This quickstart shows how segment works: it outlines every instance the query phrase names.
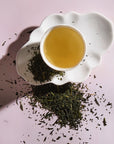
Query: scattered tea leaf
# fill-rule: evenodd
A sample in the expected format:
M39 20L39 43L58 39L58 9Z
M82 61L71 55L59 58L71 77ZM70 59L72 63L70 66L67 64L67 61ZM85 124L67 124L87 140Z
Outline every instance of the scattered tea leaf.
M23 112L23 106L21 102L20 103L20 108Z
M94 100L97 105L100 106L99 102L98 101L96 97Z
M73 137L70 137L69 140L73 140Z
M60 136L59 136L55 139L58 140L62 137Z
M47 138L46 136L43 141L45 142Z
M5 40L2 44L2 46L4 46L6 42Z
M106 120L107 119L103 118L103 125L106 126L107 125Z

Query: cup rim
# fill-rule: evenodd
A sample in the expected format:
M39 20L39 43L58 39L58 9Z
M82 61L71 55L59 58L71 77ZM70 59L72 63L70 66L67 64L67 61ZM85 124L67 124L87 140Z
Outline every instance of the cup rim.
M40 53L43 60L49 67L55 70L60 71L67 71L72 69L78 66L82 61L85 56L86 50L86 44L83 34L76 28L75 27L64 24L61 24L54 26L48 29L44 34L41 39L40 46ZM79 63L72 67L68 68L64 68L58 67L50 63L46 57L44 53L44 47L43 46L46 38L51 31L52 30L57 27L63 27L61 26L66 27L68 27L76 31L77 33L78 31L78 33L82 38L84 45L84 50L85 48L84 53L84 54L82 58Z

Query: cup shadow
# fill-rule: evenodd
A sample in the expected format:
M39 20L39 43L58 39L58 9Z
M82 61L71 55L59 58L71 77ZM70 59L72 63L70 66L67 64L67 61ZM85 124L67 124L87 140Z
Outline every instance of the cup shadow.
M29 39L30 34L33 30L37 28L38 27L32 26L34 27L30 27L23 30L18 37L17 40L10 44L8 48L7 53L0 61L0 108L1 108L6 105L17 99L17 97L22 96L24 96L24 92L25 93L29 90L30 85L19 76L16 71L16 63L15 61L16 55L18 51Z

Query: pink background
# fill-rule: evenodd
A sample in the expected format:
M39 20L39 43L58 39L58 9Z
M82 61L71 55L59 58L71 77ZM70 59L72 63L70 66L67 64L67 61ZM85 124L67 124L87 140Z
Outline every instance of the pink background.
M99 12L109 18L114 23L114 0L8 0L0 0L0 60L0 87L5 89L2 93L0 90L0 104L6 104L5 108L0 109L0 144L20 144L20 140L26 139L25 140L27 144L35 144L35 140L38 127L35 125L34 120L27 119L27 112L22 112L19 108L19 106L15 104L15 100L16 94L15 96L16 89L26 89L26 86L22 86L20 81L15 88L11 90L11 85L3 81L6 79L13 80L18 77L14 67L9 65L13 58L15 58L16 53L21 46L28 40L29 34L25 34L27 30L32 30L36 27L40 25L41 21L50 14L54 13L58 13L61 11L64 13L71 11L75 11L81 13L92 12L94 11ZM95 81L89 78L86 82L93 81L93 83L100 83L103 87L103 92L105 93L105 97L114 104L114 83L113 85L114 77L114 45L112 45L110 49L107 51L103 57L102 64L93 70L92 74L95 74L97 77ZM102 131L98 131L98 130L92 127L91 128L93 135L93 137L89 144L108 144L106 143L113 144L114 142L114 137L113 139L114 133L114 109L112 109L112 113L107 119L108 125ZM12 59L6 57L6 53L10 52ZM65 144L68 142L61 139L60 142ZM91 87L91 89L97 90L94 84ZM31 133L31 137L26 137L27 133ZM24 38L20 37L20 33L24 35ZM3 77L3 72L8 73ZM5 40L6 42L3 47L2 44ZM74 141L71 143L75 144L78 143ZM42 142L37 142L38 144L42 144ZM52 142L46 141L47 144ZM85 138L87 134L83 134ZM100 111L103 112L102 108Z

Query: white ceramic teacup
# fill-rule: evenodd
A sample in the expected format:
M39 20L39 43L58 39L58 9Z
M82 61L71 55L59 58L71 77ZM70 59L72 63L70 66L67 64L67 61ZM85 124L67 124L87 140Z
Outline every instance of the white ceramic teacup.
M83 36L78 29L75 28L71 26L67 25L58 25L56 26L55 26L47 30L43 36L40 43L40 52L43 59L46 64L50 67L55 70L61 71L65 71L70 70L73 68L74 68L81 63L81 62L85 55L86 49L86 43ZM68 68L64 68L58 67L54 65L51 63L50 62L46 57L45 53L44 52L44 44L46 39L51 31L55 28L57 27L64 27L72 29L75 31L77 32L75 33L78 33L82 39L84 44L84 52L83 56L80 61L79 63L72 67ZM70 35L69 36L70 38ZM69 54L70 56L70 53Z

